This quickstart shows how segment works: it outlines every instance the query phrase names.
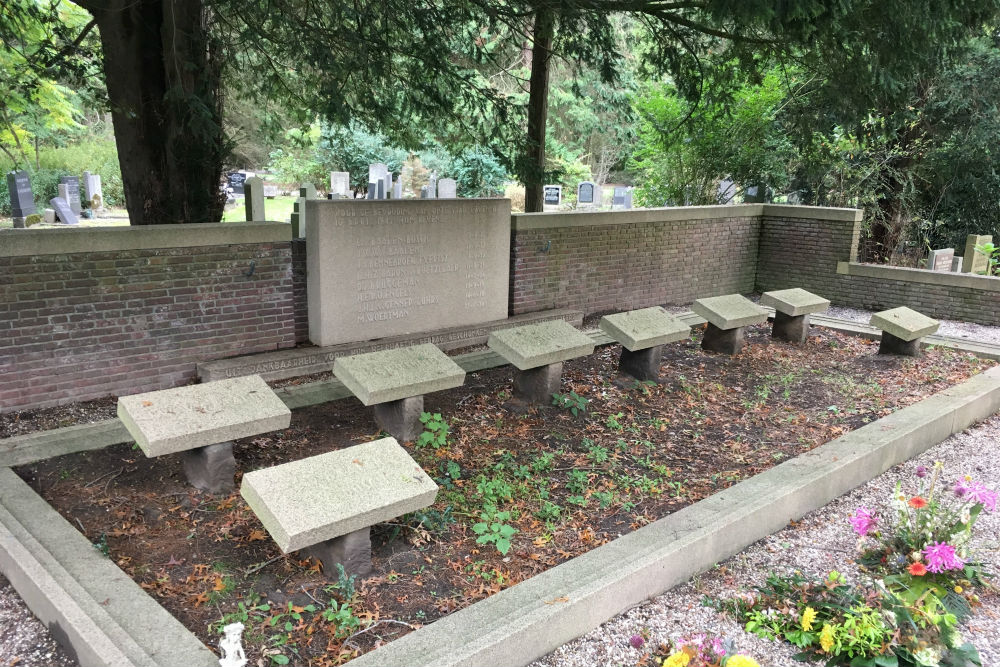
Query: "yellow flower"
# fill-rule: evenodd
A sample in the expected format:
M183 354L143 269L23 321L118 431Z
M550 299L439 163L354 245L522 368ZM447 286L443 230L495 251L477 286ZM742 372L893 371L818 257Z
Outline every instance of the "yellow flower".
M834 645L834 626L828 624L824 624L820 636L820 645L824 652L830 653Z
M677 653L670 656L663 661L663 667L686 667L690 661L690 657L687 653L681 652L682 653Z
M741 655L734 655L725 662L726 667L760 667L759 663L752 658Z
M964 591L963 590L962 586L958 585L957 584L954 588L954 592L960 594Z
M811 607L807 606L803 612L801 618L801 626L803 630L809 632L812 628L813 622L815 621L817 614L816 610Z

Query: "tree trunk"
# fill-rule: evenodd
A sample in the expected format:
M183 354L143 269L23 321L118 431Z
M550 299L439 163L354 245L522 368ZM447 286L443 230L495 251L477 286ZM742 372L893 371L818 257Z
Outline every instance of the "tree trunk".
M543 210L543 189L545 173L545 149L550 63L551 52L555 28L555 14L550 7L543 7L536 10L533 32L529 97L527 113L527 144L522 162L521 174L525 185L525 212L539 212Z
M208 34L208 16L203 0L81 0L79 4L94 15L101 34L105 73L128 213L131 225L219 222L225 202L220 190L222 163L226 148L221 122L220 63Z

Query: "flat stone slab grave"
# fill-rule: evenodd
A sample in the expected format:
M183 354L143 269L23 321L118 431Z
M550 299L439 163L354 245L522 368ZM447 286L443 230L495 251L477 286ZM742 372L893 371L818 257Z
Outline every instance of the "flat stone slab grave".
M232 451L232 440L286 428L290 425L291 411L259 376L246 376L238 378L120 397L117 406L117 416L148 458L181 452L187 481L201 490L218 493L232 488L235 463Z
M804 343L808 336L809 326L809 314L826 311L830 305L830 301L812 293L800 288L793 288L784 290L772 291L763 293L760 300L761 305L773 307L776 311L772 331L773 338L795 343Z
M517 368L514 378L514 398L532 404L550 405L554 393L559 393L563 361L592 354L596 345L593 340L565 321L557 320L500 330L491 333L487 346Z
M328 574L340 562L346 573L362 576L371 572L370 526L431 505L439 488L426 473L393 438L389 437L261 470L246 473L243 477L240 492L284 554L309 547L312 556L319 558Z
M699 299L693 302L692 309L695 313L706 319L708 323L701 345L702 349L729 354L737 354L744 345L744 326L760 324L767 320L767 311L739 294L728 295Z
M908 356L919 356L921 340L924 336L933 334L939 329L939 322L907 307L903 306L873 314L870 320L870 324L882 330L879 354L896 354Z
M665 344L686 339L690 336L690 327L668 313L660 306L613 314L604 317L600 320L599 329L623 346L618 367L621 372L643 381L659 381L659 369Z
M373 406L376 422L392 436L404 441L414 440L422 430L419 418L423 408L423 394L462 386L466 372L433 344L422 344L408 347L373 352L338 358L334 361L333 373L365 406Z

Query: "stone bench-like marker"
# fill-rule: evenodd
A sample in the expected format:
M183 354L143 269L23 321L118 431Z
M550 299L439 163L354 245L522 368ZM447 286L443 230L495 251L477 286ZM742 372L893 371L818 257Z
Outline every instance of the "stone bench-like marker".
M592 354L595 347L594 341L564 320L555 320L495 331L490 334L487 346L517 368L514 377L514 398L529 403L549 405L552 401L552 396L560 390L562 362L575 358Z
M306 548L321 561L327 573L333 572L337 562L343 566L347 574L363 576L371 571L370 526L431 505L439 488L426 473L392 437L383 439L247 473L243 477L240 492L284 554Z
M767 319L768 312L739 294L728 295L699 299L693 302L692 311L709 321L701 345L703 349L732 355L738 353L744 345L744 334L743 330L745 326L764 323Z
M372 406L377 424L395 438L404 441L414 440L423 430L419 418L423 410L423 394L453 388L464 384L465 371L433 344L428 343L407 347L366 353L334 359L333 373L365 406Z
M690 327L666 312L661 306L613 314L601 318L599 328L622 346L619 364L619 371L642 381L659 381L659 370L665 344L682 340L690 337Z
M919 356L921 339L925 336L935 333L939 327L939 322L907 307L900 307L873 314L870 320L870 324L882 330L879 354L895 354L909 356Z
M184 471L189 482L198 489L212 493L227 491L234 486L235 463L232 440L248 437L286 428L290 425L290 411L260 376L253 375L176 388L120 397L117 406L117 416L148 458L182 452Z
M760 301L761 305L773 307L776 311L772 329L772 337L794 343L801 343L807 340L809 329L809 314L826 311L830 305L830 301L812 293L800 288L766 292L762 294Z

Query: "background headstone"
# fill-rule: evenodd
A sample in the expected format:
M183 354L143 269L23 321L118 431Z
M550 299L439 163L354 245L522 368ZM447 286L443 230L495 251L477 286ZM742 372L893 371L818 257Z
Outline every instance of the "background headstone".
M50 200L50 204L55 211L57 218L65 224L70 225L76 225L80 222L77 217L73 212L68 202L59 197L57 197Z
M927 269L935 271L951 272L954 254L954 248L948 248L946 249L938 249L930 251L927 262Z
M56 214L54 209L50 208L46 208L43 212L43 219L46 224L54 224L56 221Z
M430 191L430 185L421 186L420 193L420 199L427 199L431 198Z
M393 199L402 199L402 187L401 178L396 178L393 183Z
M244 194L244 185L248 175L242 172L232 172L227 175L228 186L232 189L234 194ZM85 171L85 184L87 174ZM88 194L88 201L90 197Z
M719 182L717 193L717 201L721 204L733 204L737 192L736 182L729 178L726 178Z
M99 174L92 174L89 172L84 172L84 194L88 202L88 206L94 210L99 210L104 208L104 204L101 177Z
M626 187L624 206L625 209L632 209L633 205L633 196L634 188L628 187L627 189Z
M263 180L258 177L247 178L244 184L245 194L245 200L246 220L261 222L266 220L265 215L265 210L264 187Z
M562 190L562 186L558 185L545 185L543 188L543 203L544 207L558 208L561 204Z
M317 197L317 190L314 184L310 183L302 183L299 189L299 198L316 199Z
M578 184L577 193L577 206L592 206L596 204L596 184L589 181L585 181Z
M71 208L75 214L79 215L82 210L80 196L80 179L76 176L62 176L59 183L66 186L66 195L64 198L68 201ZM60 189L60 196L62 196L62 192Z
M457 198L457 183L455 179L445 178L438 181L438 198L447 199Z
M961 271L963 260L963 258L959 256L954 256L952 259L951 271L956 273Z
M351 193L350 178L349 172L330 172L330 194L335 198L349 197Z
M624 207L626 202L626 196L627 188L622 186L616 186L613 191L612 207L619 206Z
M369 199L386 199L391 186L390 176L387 165L383 163L374 163L369 165L369 176L368 180L369 186Z
M273 199L277 197L279 193L278 185L268 184L263 184L263 196L269 199Z
M16 219L22 219L36 212L30 180L29 172L21 170L7 173L7 184L9 192L12 211L12 217Z
M962 273L984 273L988 268L988 258L983 254L974 250L976 246L992 242L992 235L968 235L963 258Z

